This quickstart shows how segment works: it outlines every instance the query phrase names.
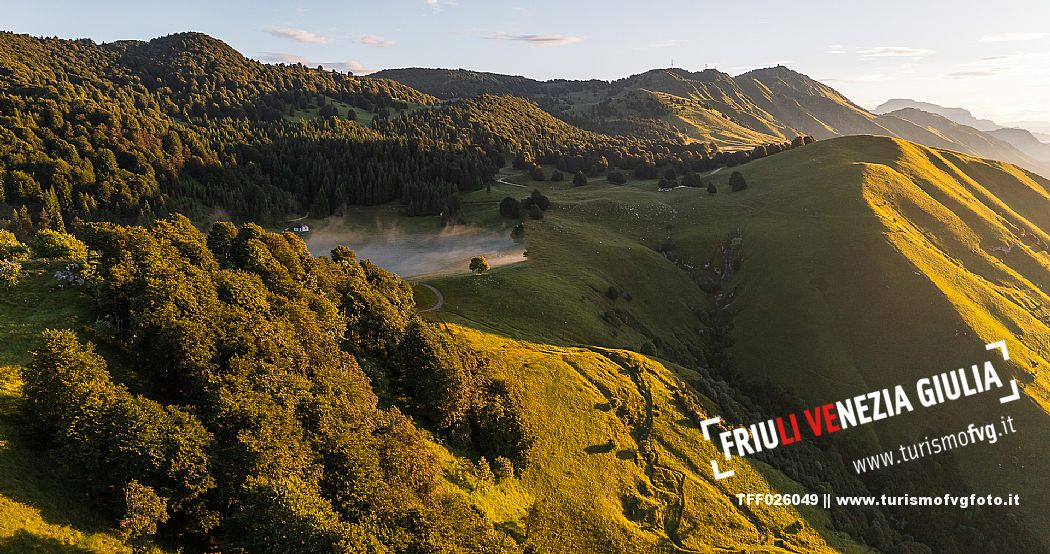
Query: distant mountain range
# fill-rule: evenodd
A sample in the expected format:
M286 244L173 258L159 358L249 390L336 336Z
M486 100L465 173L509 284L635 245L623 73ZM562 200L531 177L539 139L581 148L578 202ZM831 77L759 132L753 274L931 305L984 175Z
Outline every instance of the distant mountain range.
M1028 130L1041 141L1050 142L1050 122L1042 121L1013 121L1002 124L1007 128L1023 128Z
M1050 148L1024 129L1004 129L994 122L973 117L968 111L909 100L891 100L870 113L832 88L784 66L753 70L735 77L713 69L693 72L677 68L656 69L614 81L588 80L560 80L540 81L523 77L465 70L414 68L383 70L371 77L395 80L422 92L446 100L489 94L508 94L527 97L551 113L582 128L604 133L708 141L729 147L789 139L801 133L821 138L864 134L894 136L931 146L1007 161L1044 175L1050 175Z
M936 104L908 99L890 99L871 111L876 114L885 114L908 108L916 109L942 116L954 122L972 127L981 131L991 131L1004 127L990 120L976 118L972 113L965 109L940 106Z
M1009 122L1001 124L991 120L975 118L967 109L946 107L931 103L907 99L892 99L874 108L873 113L884 114L907 108L917 109L942 116L958 124L969 126L981 131L989 132L1037 159L1047 160L1050 155L1050 148L1041 148L1037 143L1050 142L1050 122L1030 121Z

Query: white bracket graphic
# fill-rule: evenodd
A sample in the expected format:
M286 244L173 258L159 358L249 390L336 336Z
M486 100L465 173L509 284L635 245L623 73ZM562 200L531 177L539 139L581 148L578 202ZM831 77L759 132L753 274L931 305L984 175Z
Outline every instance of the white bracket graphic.
M715 460L711 460L711 464L713 471L715 479L719 480L730 477L736 474L734 470L729 470L721 473Z
M1011 380L1011 386L1013 393L1008 396L1000 398L1000 403L1003 404L1017 400L1020 398L1020 394L1018 388L1016 379Z
M701 423L702 432L705 440L711 440L708 428L713 425L718 424L721 420L721 418L716 416L716 417L704 420Z
M989 350L997 349L1001 350L1004 362L1010 360L1009 354L1005 340L1001 340L993 343L986 344L986 350L991 351ZM1020 394L1016 379L1010 381L1013 394L1000 398L1000 403L1003 404L1017 400L1020 398Z
M997 348L1001 350L1004 361L1009 361L1010 359L1005 340L1001 340L993 343L986 344L986 350L992 350Z

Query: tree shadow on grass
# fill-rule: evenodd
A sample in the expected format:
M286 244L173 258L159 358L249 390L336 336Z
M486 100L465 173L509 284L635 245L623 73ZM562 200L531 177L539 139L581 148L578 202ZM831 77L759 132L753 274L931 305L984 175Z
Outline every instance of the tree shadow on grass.
M55 539L36 536L24 530L19 530L11 537L0 539L0 552L12 554L26 554L30 553L49 554L90 554L91 551L63 543Z
M600 444L590 445L583 450L589 454L594 454L607 453L613 451L616 447L616 443L609 441L611 442Z
M91 533L106 531L107 526L100 514L94 513L89 509L91 505L84 488L68 478L53 455L46 447L25 431L25 422L18 410L19 401L6 395L0 397L0 494L13 501L39 510L41 519L49 523L71 526L82 532ZM0 552L20 551L0 547ZM53 550L58 553L67 550Z

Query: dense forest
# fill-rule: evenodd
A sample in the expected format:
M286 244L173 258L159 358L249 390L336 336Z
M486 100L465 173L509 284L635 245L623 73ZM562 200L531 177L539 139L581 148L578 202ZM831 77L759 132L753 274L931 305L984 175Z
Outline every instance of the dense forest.
M521 98L488 96L441 105L434 98L399 83L295 65L268 65L247 59L221 41L197 33L183 33L146 41L122 41L100 45L88 40L41 39L0 32L0 198L5 226L25 239L34 228L62 229L73 220L146 222L174 211L204 217L219 209L240 220L271 222L290 214L331 215L347 204L378 204L400 199L408 215L441 213L455 192L480 189L504 163L505 156L523 157L573 173L600 174L613 167L655 175L655 166L668 164L697 170L745 162L760 152L718 152L716 145L605 135L579 130ZM783 145L768 145L775 152Z
M330 257L313 258L296 235L269 233L254 225L216 224L207 237L179 215L142 227L90 222L79 230L86 243L62 234L73 272L97 300L98 318L87 341L70 331L47 331L24 378L28 420L84 482L129 540L145 545L157 535L203 548L237 552L504 552L516 547L461 496L440 491L437 448L398 407L382 407L376 393L403 399L398 404L430 422L436 432L505 478L527 467L533 432L522 420L514 387L490 376L485 358L452 340L442 328L417 318L410 286L341 246Z

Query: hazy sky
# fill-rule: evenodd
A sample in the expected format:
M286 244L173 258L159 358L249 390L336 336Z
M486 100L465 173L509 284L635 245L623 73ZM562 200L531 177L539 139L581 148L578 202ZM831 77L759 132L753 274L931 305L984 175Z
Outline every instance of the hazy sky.
M1029 119L1050 121L1050 2L902 1L660 1L631 2L603 1L386 0L325 2L223 1L219 0L64 2L0 0L0 28L30 34L111 41L118 39L145 39L191 29L219 37L249 57L265 61L300 61L362 72L374 69L411 66L464 68L524 75L535 78L617 78L670 64L695 71L709 65L735 75L750 69L781 63L838 89L859 104L870 109L888 98L903 97L968 108L977 115L1002 122Z

